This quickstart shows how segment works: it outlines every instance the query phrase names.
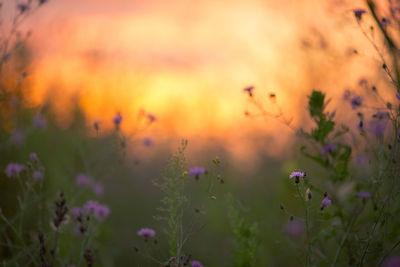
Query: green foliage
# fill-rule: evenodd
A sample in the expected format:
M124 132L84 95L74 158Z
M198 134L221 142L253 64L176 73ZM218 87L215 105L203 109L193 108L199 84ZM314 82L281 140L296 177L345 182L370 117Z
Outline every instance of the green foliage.
M185 190L186 178L187 173L185 172L186 162L184 152L187 146L187 142L185 139L176 153L170 156L166 169L162 172L160 181L155 181L154 184L161 189L165 196L161 201L162 206L158 208L160 215L156 216L156 219L165 221L167 225L167 229L165 232L168 239L170 256L179 259L181 255L184 242L184 237L183 220L185 205L188 201Z
M258 244L258 225L256 222L250 223L246 220L245 214L239 210L232 195L228 194L226 198L228 207L228 215L236 246L233 251L234 253L234 267L250 267L255 266L255 254Z

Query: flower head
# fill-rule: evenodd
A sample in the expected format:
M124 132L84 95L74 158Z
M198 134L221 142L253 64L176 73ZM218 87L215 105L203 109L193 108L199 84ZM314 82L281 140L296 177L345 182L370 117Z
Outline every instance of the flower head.
M29 10L29 4L23 3L21 3L17 5L17 8L20 13L20 14L24 13Z
M399 101L400 99L400 93L398 93L400 92L396 93L396 97Z
M203 267L203 265L198 261L191 261L191 266L194 267Z
M92 214L95 219L100 221L101 220L102 220L109 215L110 211L109 207L107 205L103 205L98 202L93 200L90 200L86 202L82 209L85 214Z
M155 230L154 230L150 228L143 228L141 229L137 232L138 236L142 236L146 238L150 237L154 237L156 234Z
M387 123L383 121L377 120L372 120L369 124L369 131L375 135L376 137L380 137L383 136L386 130L386 125Z
M330 154L335 151L336 151L338 147L337 144L333 143L332 143L325 145L322 150L322 155L325 155L329 153Z
M29 157L32 162L37 162L38 161L38 157L36 153L35 152L31 152L33 153L30 153Z
M206 173L206 169L202 167L194 167L190 169L188 173L193 176L195 176L196 179L198 179L201 174L205 174Z
M47 124L47 120L46 117L45 117L41 115L37 115L33 117L32 122L33 126L38 129L42 129L46 128Z
M331 203L332 202L329 196L324 196L326 197L322 200L321 205L321 210L322 210L329 206Z
M147 147L150 147L154 145L154 142L152 138L148 137L147 137L143 139L143 145Z
M290 174L289 179L295 178L295 183L299 183L300 182L300 178L304 178L306 177L306 173L304 172L298 171L294 171Z
M75 179L75 183L79 186L91 186L93 184L93 180L84 174L81 174L81 173L77 175Z
M355 16L357 20L361 20L362 19L362 15L366 13L366 11L367 10L363 9L357 8L359 9L354 9L353 11Z
M148 112L147 117L149 123L153 123L153 122L157 121L157 117L154 115L150 113L149 114Z
M32 173L32 178L35 180L42 180L44 177L44 175L42 171L36 170Z
M19 178L20 173L26 169L27 168L23 165L18 163L9 163L6 168L5 170L5 174L10 178Z
M118 128L121 123L123 119L122 115L118 112L114 117L113 120L113 122L117 128Z
M361 198L363 199L367 199L371 197L372 196L370 192L357 192L356 195Z
M351 100L350 102L352 109L356 109L357 107L361 106L362 102L362 100L361 96L354 96Z
M98 183L94 184L92 187L92 191L93 189L94 194L99 195L103 195L104 193L104 186L102 184Z
M254 96L253 95L254 86L251 86L244 88L243 91L249 94L250 97Z

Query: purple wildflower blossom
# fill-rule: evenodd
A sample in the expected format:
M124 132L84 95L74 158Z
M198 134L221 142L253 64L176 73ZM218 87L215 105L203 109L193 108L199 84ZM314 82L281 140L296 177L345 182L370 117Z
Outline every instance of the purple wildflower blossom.
M304 225L301 221L297 220L290 220L284 227L284 232L289 235L292 236L297 236L301 234L304 230Z
M379 137L383 136L386 130L386 122L381 121L377 120L374 120L369 123L369 131L378 137Z
M255 87L253 86L249 86L245 88L244 87L243 91L249 94L250 97L254 96L253 95L253 91Z
M350 97L351 93L349 89L346 89L343 95L343 99L348 100Z
M46 4L45 3L49 0L38 0L39 4L40 5ZM74 264L73 266L75 266Z
M193 176L197 179L198 179L201 174L205 174L206 173L206 169L202 167L194 167L190 169L188 173Z
M83 212L86 214L92 214L95 219L100 221L101 220L102 220L109 215L110 211L109 207L107 205L103 205L97 202L97 201L90 200L86 202L86 203L83 207Z
M331 206L331 202L332 202L330 198L328 197L330 196L327 196L322 200L321 205L321 210L322 210L329 206L330 204Z
M91 186L93 183L92 179L87 176L83 174L78 174L75 179L76 184L79 186Z
M357 107L361 106L362 102L362 100L361 96L354 96L351 100L350 102L351 104L352 109L356 109Z
M35 180L43 180L44 176L43 172L39 171L40 170L35 170L32 174L32 178Z
M198 261L191 261L191 266L194 267L203 267L203 265Z
M113 119L113 123L114 123L116 127L120 127L119 126L121 123L123 119L122 115L118 112L114 117Z
M143 139L143 145L147 147L150 147L154 145L154 142L152 138L148 137L147 137Z
M357 8L359 9L354 9L353 11L355 16L357 20L361 20L362 19L362 15L366 13L366 11L367 10L363 9Z
M104 193L104 186L102 185L103 184L97 183L93 185L92 189L94 193L94 194L99 195L103 195Z
M153 229L147 228L143 228L141 229L137 232L138 236L142 236L146 238L150 237L154 237L156 234L156 233Z
M18 163L9 163L6 168L5 170L5 174L10 178L19 178L20 173L26 169L27 168L23 165Z
M366 155L358 155L356 159L357 164L362 165L366 164L367 162L368 164L368 156Z
M361 198L364 199L370 198L372 196L370 192L357 192L356 195Z
M82 209L79 207L75 207L71 208L71 214L73 218L76 218L82 215Z
M38 157L36 153L35 152L31 152L33 153L30 153L29 157L32 162L37 162L38 161Z
M47 122L46 117L45 117L41 115L37 115L33 117L32 123L34 127L38 129L42 129L46 128L47 124Z
M289 179L295 178L295 183L299 183L300 182L300 178L304 178L306 177L306 173L304 172L298 171L294 171L290 174Z
M322 155L325 155L329 153L330 154L334 151L336 151L338 147L337 144L333 143L332 143L325 145L322 150Z
M149 123L153 123L153 122L157 121L157 117L153 114L149 113L148 112L147 117Z
M400 99L400 93L396 93L396 97L399 101Z
M17 8L21 14L24 13L29 10L29 5L25 3L21 3L17 5Z

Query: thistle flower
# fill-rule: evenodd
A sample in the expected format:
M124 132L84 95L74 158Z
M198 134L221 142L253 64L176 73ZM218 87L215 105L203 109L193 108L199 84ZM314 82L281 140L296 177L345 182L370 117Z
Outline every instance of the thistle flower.
M21 3L17 5L17 8L20 13L20 14L24 13L29 10L29 4L23 3Z
M329 196L324 196L326 197L322 200L321 205L321 210L325 209L327 207L331 204L331 200Z
M248 94L251 98L253 95L254 86L250 86L243 89L243 91L247 93L248 93Z
M20 173L24 171L27 168L23 165L18 163L9 163L6 168L5 170L5 174L10 178L19 178Z
M304 178L303 179L306 177L306 173L304 172L298 171L294 171L290 174L289 179L295 178L295 183L299 183L300 182L300 178Z
M378 120L372 120L369 124L368 130L372 133L377 137L379 137L383 136L386 130L386 122Z
M366 10L358 8L359 9L354 9L353 11L355 16L357 20L361 20L362 19L362 15L366 13Z
M352 109L356 109L358 107L362 105L362 100L361 96L354 96L351 100L350 102Z
M93 180L87 176L83 174L78 174L75 179L75 183L79 186L91 186L93 184Z
M400 93L396 93L396 97L399 101L400 99Z
M337 144L333 143L332 143L325 145L322 150L322 155L325 155L329 153L330 154L335 151L336 151L338 147Z
M147 118L150 124L156 121L157 121L157 117L154 115L150 113L148 113L147 116Z
M143 139L143 145L147 147L150 147L154 145L154 141L149 137L147 137Z
M35 128L39 129L43 129L46 128L47 124L47 120L46 117L43 116L38 114L39 115L34 116L32 120L32 124Z
M194 267L203 267L203 265L198 261L191 261L191 266Z
M363 199L367 199L371 197L372 196L370 192L357 192L356 195L361 198Z
M107 205L103 205L98 202L93 200L90 200L86 202L82 209L83 213L88 214L92 214L95 219L100 221L107 217L109 215L110 211L109 207Z
M92 189L94 193L94 194L99 195L103 195L104 193L104 186L102 185L103 184L97 183L93 185Z
M190 169L188 173L193 176L195 176L196 180L200 178L198 177L202 174L205 174L206 173L206 169L202 167L194 167Z
M284 226L284 232L289 235L292 236L297 236L301 234L304 230L304 225L301 221L292 219Z
M44 176L43 172L39 171L40 170L35 170L32 174L32 178L35 180L43 180Z
M82 211L80 207L75 207L71 208L71 214L73 218L76 218L82 215Z
M123 118L119 112L114 116L113 120L113 124L114 123L117 129L118 129L123 119Z
M32 162L37 162L38 161L38 157L36 153L35 152L31 152L33 153L30 153L29 157Z
M142 236L146 238L147 239L149 237L154 237L156 234L155 230L154 230L150 228L143 228L141 229L137 232L138 236Z

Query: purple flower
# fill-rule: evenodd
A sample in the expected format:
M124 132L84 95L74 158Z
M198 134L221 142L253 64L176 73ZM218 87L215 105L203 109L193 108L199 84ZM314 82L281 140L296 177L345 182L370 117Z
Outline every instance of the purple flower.
M143 139L143 145L147 147L150 147L154 145L154 141L149 137L147 137Z
M350 98L351 93L349 89L346 89L343 95L343 97L346 101L347 100Z
M141 229L137 232L138 236L142 236L146 238L150 237L154 237L156 234L156 233L153 229L147 228L143 228Z
M37 162L38 161L38 157L36 153L35 152L31 152L33 153L30 153L29 157L32 162Z
M321 210L322 210L329 206L331 203L332 202L330 198L328 197L330 196L327 196L322 200L321 205Z
M114 116L113 121L113 122L117 128L118 128L121 123L123 119L123 118L119 112Z
M41 115L37 115L33 117L32 123L34 127L38 129L42 129L46 128L47 124L47 121L45 117Z
M396 97L399 101L400 99L400 93L396 93Z
M21 3L17 5L17 8L21 14L29 10L29 5L27 4Z
M326 155L327 153L331 154L332 152L337 150L338 146L336 145L338 144L332 143L325 145L322 150L322 155Z
M45 177L44 176L43 172L39 171L40 170L35 170L32 174L32 178L35 180L41 180Z
M20 173L26 169L27 168L23 165L18 163L9 163L6 168L5 170L5 174L10 178L19 178Z
M194 267L203 267L203 265L198 261L191 261L191 266Z
M366 155L358 155L356 159L357 164L362 165L366 164L368 161L368 156Z
M362 100L361 96L355 96L351 99L351 103L350 101L352 109L356 109L357 107L361 106L362 102Z
M201 174L205 174L206 173L206 169L202 167L194 167L190 169L188 173L193 176L197 179L198 179Z
M93 200L88 200L83 207L83 212L86 214L92 214L95 219L100 221L101 220L102 220L109 215L110 211L109 207L107 205L103 205Z
M254 96L253 95L253 90L255 89L254 86L251 86L244 88L243 91L249 94L250 97Z
M364 199L370 198L372 196L370 192L357 192L356 195L361 198Z
M297 220L290 220L284 227L284 232L289 235L292 236L297 236L301 234L304 230L304 225L301 221Z
M304 172L298 171L294 171L290 174L289 179L295 178L295 183L299 183L300 182L300 178L304 178L303 179L306 177L306 173Z
M82 211L80 207L75 207L71 208L71 213L72 217L76 218L82 215Z
M38 0L39 4L40 5L44 4L49 0ZM73 266L75 266L74 264Z
M147 118L149 122L149 123L153 123L153 122L157 121L157 117L154 115L150 113L147 114Z
M378 119L380 120L384 119L388 119L389 118L389 114L388 112L383 110L379 110L373 117Z
M369 131L378 137L379 137L383 136L386 130L386 122L375 120L374 120L369 123Z
M92 188L93 192L97 195L103 195L104 191L104 186L101 184L97 183L95 184L94 184Z
M79 186L91 186L93 183L92 179L87 176L83 174L78 174L75 179L76 184Z
M362 9L358 8L360 9L354 9L353 11L355 16L357 20L361 20L362 19L362 15L366 13L366 10Z

